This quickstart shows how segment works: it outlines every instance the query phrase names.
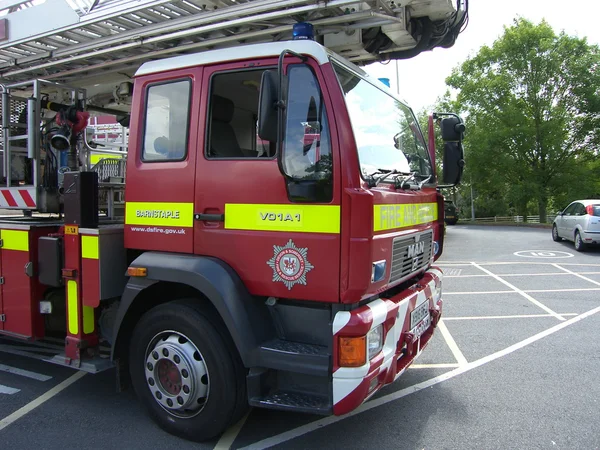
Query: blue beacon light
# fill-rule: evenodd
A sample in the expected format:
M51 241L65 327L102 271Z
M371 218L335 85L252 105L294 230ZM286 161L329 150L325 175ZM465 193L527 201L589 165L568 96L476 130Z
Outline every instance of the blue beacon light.
M314 40L314 28L312 24L307 22L300 22L293 25L292 38L294 40Z

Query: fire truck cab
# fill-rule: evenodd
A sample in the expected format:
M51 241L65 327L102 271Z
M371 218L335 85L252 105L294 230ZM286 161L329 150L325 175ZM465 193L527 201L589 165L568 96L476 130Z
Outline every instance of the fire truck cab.
M4 86L4 151L16 136L28 143L25 163L39 183L31 187L9 177L0 192L9 203L38 212L0 220L0 314L0 334L15 339L38 340L50 335L64 339L66 350L48 361L95 373L115 367L124 387L129 382L155 422L171 433L192 440L211 439L241 418L249 406L327 415L348 413L399 377L428 345L442 314L442 271L433 265L443 252L444 198L437 190L438 180L457 185L462 175L464 125L456 115L444 115L440 123L444 146L443 176L436 171L432 117L427 144L412 110L376 78L309 38L220 49L145 62L133 77L127 156L90 164L91 146L84 131L89 119L84 94L59 84L36 79L27 104L27 134L10 134L16 126L6 121L20 85ZM66 89L72 96L71 104L54 103L43 96L46 89ZM110 358L100 354L100 345L110 346ZM57 170L62 155L67 155L65 171Z

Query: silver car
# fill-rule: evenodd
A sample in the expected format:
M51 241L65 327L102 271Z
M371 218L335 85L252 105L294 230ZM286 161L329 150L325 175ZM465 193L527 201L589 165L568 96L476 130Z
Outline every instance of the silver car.
M568 205L563 211L558 213L553 223L552 232L553 241L560 241L564 239L574 242L575 249L578 251L584 251L589 244L600 244L600 200L589 199L587 200L577 200Z

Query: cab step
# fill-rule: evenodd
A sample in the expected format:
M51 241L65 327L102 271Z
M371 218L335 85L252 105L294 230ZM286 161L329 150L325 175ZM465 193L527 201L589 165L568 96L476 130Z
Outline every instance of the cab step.
M294 342L281 339L275 339L260 345L259 354L260 366L272 369L319 376L327 376L330 368L330 352L328 348L324 346Z
M330 400L324 396L280 390L276 390L261 398L251 398L249 402L251 406L273 409L306 413L325 415L330 415L332 410Z

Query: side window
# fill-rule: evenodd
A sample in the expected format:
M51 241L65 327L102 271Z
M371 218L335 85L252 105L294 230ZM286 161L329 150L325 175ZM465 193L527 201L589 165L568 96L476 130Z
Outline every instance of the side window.
M258 69L216 74L212 76L209 103L207 146L206 154L209 159L219 159L226 158L235 159L262 158L274 156L275 145L260 139L257 134L257 127L259 96L262 73L264 69Z
M283 156L283 167L287 175L297 180L331 181L332 175L332 158L329 131L325 107L321 91L316 78L310 68L305 65L290 66L289 74Z
M578 203L576 204L575 215L579 216L584 215L586 214L586 210L584 205L580 203Z
M570 205L565 209L564 215L571 216L575 214L575 210L576 204L574 203Z
M173 161L179 161L185 159L187 155L189 124L189 117L191 90L191 80L186 80L150 85L146 92L146 111L142 155L142 160L146 162Z

